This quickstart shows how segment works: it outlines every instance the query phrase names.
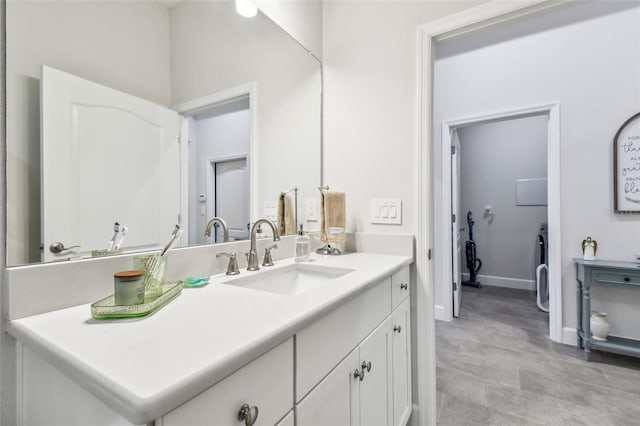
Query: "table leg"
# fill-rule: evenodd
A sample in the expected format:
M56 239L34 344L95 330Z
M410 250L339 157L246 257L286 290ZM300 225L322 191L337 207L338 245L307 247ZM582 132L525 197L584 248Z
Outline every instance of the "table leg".
M583 341L585 357L585 361L589 361L591 342L590 319L590 285L583 285L582 292L582 319Z
M582 282L578 281L576 292L577 310L577 332L578 348L584 348L584 344L582 336L583 331L582 322L582 292L583 294Z

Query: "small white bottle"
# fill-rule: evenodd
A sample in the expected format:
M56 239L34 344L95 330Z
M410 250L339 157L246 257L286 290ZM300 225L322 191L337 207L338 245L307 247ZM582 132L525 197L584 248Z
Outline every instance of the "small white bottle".
M303 229L303 225L300 225L300 229L296 238L296 249L294 258L296 262L303 262L309 260L310 254L310 240L308 236L304 233Z

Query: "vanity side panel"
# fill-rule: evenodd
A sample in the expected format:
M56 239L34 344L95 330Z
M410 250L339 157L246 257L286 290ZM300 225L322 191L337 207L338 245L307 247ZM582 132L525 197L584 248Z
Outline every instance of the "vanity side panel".
M340 306L332 312L299 332L296 336L296 402L298 402L351 351L391 313L391 291L390 278L386 278L363 292L361 295Z
M96 426L132 426L133 424L119 415L67 377L50 364L18 342L19 372L21 373L18 379L18 425L77 426L89 425Z

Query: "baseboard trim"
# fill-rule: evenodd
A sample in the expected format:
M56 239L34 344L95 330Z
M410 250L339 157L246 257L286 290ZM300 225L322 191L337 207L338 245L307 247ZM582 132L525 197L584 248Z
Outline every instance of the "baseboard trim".
M565 344L573 346L577 346L578 342L577 341L577 335L576 328L567 327L563 327L562 330L562 343Z
M482 285L499 287L531 291L535 291L536 287L536 284L534 280L527 280L523 279L499 277L495 276L482 275L478 275L477 279ZM462 273L463 280L469 280L469 273Z
M434 316L436 320L447 321L451 321L445 317L445 309L444 307L439 305L435 305L434 308Z

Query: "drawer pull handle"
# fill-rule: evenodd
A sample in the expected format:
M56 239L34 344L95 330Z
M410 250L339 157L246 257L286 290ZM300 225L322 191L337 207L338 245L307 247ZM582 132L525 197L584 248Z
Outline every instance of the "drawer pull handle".
M372 371L371 370L372 365L370 361L369 362L363 361L361 365L361 367L363 370L363 372L366 368L367 372L368 372Z
M402 290L406 290L408 289L408 285L405 283L401 283L400 288Z
M258 417L258 406L251 406L248 404L243 404L240 409L238 413L238 421L244 421L246 426L253 426L256 421Z
M360 381L363 381L365 373L365 371L363 370L356 369L353 374L354 374L354 378L359 378Z
M393 331L396 332L400 333L401 331L401 326L394 326Z
M624 277L624 281L627 282L631 281L630 280L630 278L628 277Z

